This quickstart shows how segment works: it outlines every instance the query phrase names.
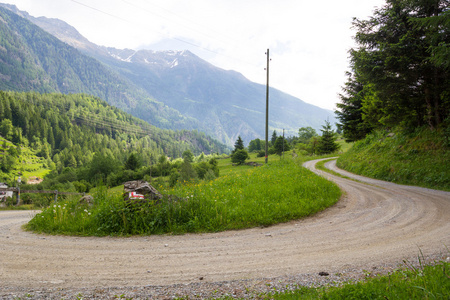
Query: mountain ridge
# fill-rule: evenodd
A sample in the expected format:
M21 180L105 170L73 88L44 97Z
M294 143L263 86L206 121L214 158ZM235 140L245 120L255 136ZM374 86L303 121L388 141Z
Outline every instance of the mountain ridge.
M187 126L187 129L200 129L231 146L239 135L248 143L251 139L264 137L265 111L265 86L250 81L241 74L235 71L218 68L189 51L164 51L121 49L96 45L85 38L73 27L61 20L42 17L35 18L22 11L23 16L65 43L74 47L84 54L101 62L103 66L108 68L122 80L129 83L139 91L138 98L148 98L172 110L172 115L178 115L178 126ZM288 135L297 134L298 128L310 126L318 130L326 119L334 123L335 118L333 112L314 106L274 88L270 88L269 126L271 131L285 129ZM164 128L175 123L168 117L162 120L148 112L145 106L133 111L129 106L127 111L138 117L151 122L155 125ZM19 10L14 7L7 7L11 10ZM113 101L106 99L110 103L117 106ZM154 109L153 113L158 113L158 109Z

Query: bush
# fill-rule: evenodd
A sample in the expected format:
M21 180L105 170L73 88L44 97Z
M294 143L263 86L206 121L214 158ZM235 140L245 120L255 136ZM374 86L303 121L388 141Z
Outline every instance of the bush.
M232 154L231 159L232 163L234 163L238 165L245 163L245 159L246 161L249 157L248 152L245 150L237 150Z
M257 157L265 157L265 150L261 150L257 152Z

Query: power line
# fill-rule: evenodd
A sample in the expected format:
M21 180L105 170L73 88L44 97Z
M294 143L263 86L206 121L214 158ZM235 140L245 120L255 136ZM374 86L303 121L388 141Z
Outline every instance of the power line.
M159 5L152 3L146 3L152 5L176 17L177 20L181 19L200 27L202 28L206 27L204 25L186 18L183 16L175 13ZM145 8L137 5L126 0L121 0L124 2L131 6L132 6L139 9L158 16L167 20L174 23L173 19L171 19L156 13L155 12ZM206 37L211 38L223 43L227 43L228 42L221 41L215 36L210 35L195 29L191 27L188 27L184 24L178 23L180 22L175 22L176 23L183 26L183 27L203 35ZM234 39L217 31L212 28L209 28L209 30L216 33L221 36L226 38L230 41L234 43L236 42Z
M195 47L214 54L218 55L253 66L258 67L258 65L249 62L236 57L230 56L210 49L194 43L185 40L180 38L174 37L168 37L164 34L158 31L152 30L151 31L156 33L161 36L181 42ZM139 24L116 15L106 12L102 10L83 3L76 0L69 0L77 4L93 10L101 13L113 18L132 24L141 26L145 26L145 24ZM143 9L124 0L124 2L129 4L137 8ZM149 10L144 9L147 11ZM206 34L201 33L204 35Z
M128 23L132 23L131 22L125 19L120 17L106 12L101 10L85 4L75 0L69 0L80 5L104 14L109 16L120 20Z

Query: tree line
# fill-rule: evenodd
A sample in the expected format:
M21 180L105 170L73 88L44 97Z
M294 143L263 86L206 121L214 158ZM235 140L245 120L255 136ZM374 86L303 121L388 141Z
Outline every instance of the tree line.
M450 109L450 79L449 75L450 61L450 2L446 0L387 0L384 6L375 10L372 16L367 20L354 19L353 26L356 30L355 40L358 46L350 51L350 63L351 71L347 73L348 77L340 96L341 102L337 104L337 113L344 136L347 141L355 141L363 138L375 129L384 128L399 128L403 130L413 130L419 127L427 127L431 130L450 127L449 115Z
M183 130L177 131L159 129L120 110L95 97L83 94L64 95L60 94L40 94L35 92L21 93L0 91L0 135L14 144L14 150L28 147L45 160L46 164L52 171L47 181L56 183L83 181L84 186L93 185L99 180L115 183L123 179L143 175L135 173L137 168L126 168L133 164L125 164L132 156L137 157L141 166L156 165L161 157L172 158L181 157L186 150L193 151L195 155L228 152L226 146L200 132ZM4 155L0 165L3 178L7 177L14 167L6 158L12 155ZM138 170L149 174L150 170ZM157 167L154 172L158 173Z
M271 138L268 142L268 154L275 154L281 156L284 152L292 150L298 150L303 155L320 155L333 153L339 150L340 146L337 141L339 134L333 130L330 122L326 120L321 130L321 136L311 127L301 127L298 131L298 136L294 136L284 137L284 135L279 136L275 129L272 133ZM232 162L239 165L244 163L249 157L247 152L256 152L258 157L265 157L265 140L255 139L250 141L246 150L243 141L240 136L239 136L235 143L231 156Z

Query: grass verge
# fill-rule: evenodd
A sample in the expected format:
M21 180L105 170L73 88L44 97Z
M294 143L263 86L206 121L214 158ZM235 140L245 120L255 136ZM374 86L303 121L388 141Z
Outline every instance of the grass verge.
M423 266L419 268L410 267L406 269L398 270L388 275L374 277L358 283L349 283L336 287L328 287L328 286L316 288L300 287L292 291L284 292L277 292L270 294L264 295L260 298L267 299L285 300L290 299L392 299L450 299L450 263L442 261L434 265Z
M445 133L439 130L431 131L427 129L418 129L415 133L409 134L400 132L390 133L383 131L378 131L369 135L364 139L355 143L351 149L340 156L337 162L337 166L350 172L373 178L402 184L420 186L435 189L450 191L450 152L446 143Z

